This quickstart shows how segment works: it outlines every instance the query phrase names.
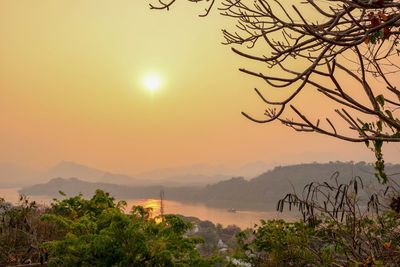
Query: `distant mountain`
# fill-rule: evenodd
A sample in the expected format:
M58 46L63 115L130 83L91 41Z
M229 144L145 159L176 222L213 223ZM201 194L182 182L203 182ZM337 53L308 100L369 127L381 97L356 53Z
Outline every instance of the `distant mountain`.
M76 177L82 180L90 182L111 183L117 184L138 185L146 184L146 182L140 179L121 174L117 174L97 169L69 161L63 161L58 164L41 175L49 179L57 177L67 178L72 177Z
M335 172L339 172L339 182L347 182L351 177L358 176L362 177L366 191L373 191L380 186L374 175L374 165L362 162L354 164L350 162L346 163L340 162L331 162L329 163L314 163L275 167L274 169L264 173L250 180L246 180L241 177L233 178L206 187L197 195L192 195L190 201L200 201L213 206L224 207L234 207L238 209L246 209L251 205L256 209L265 209L269 210L274 208L278 200L282 198L286 193L293 192L302 193L304 186L309 183L315 181L329 181L332 176ZM400 165L395 165L388 164L386 168L387 174L400 173Z
M160 186L131 187L129 186L104 183L98 183L83 181L77 178L55 178L44 184L39 184L23 188L23 189L19 191L21 194L34 196L35 195L40 195L54 197L60 197L59 190L71 197L80 193L86 197L92 196L96 189L101 189L107 191L112 195L121 199L148 198L157 198L161 189Z
M257 162L253 162L242 165L231 167L225 165L197 164L172 168L162 168L140 173L135 176L145 178L149 181L153 181L153 184L159 184L177 187L182 186L204 186L208 184L212 184L220 181L228 179L233 176L240 176L246 178L251 178L261 174L272 167L272 165L261 161Z
M203 186L214 183L238 175L243 175L247 177L253 177L248 175L253 174L257 175L268 169L267 164L260 162L245 165L234 168L230 168L220 165L215 165L200 164L175 168L163 169L159 169L131 176L122 174L118 174L90 167L77 163L69 161L62 161L51 168L40 172L36 172L11 164L0 164L0 187L17 187L26 186L39 183L44 183L54 178L66 178L75 177L88 182L97 182L139 186L146 185L167 185L171 187L188 186Z
M129 176L107 172L72 162L63 161L48 170L42 171L35 171L12 164L4 163L0 163L0 187L18 187L47 182L52 179L58 177L66 178L73 177L78 177L82 180L93 182L110 182L118 184L134 184L139 185L146 182Z
M84 180L91 181L95 181L100 182L105 173L105 172L100 170L83 165L74 162L68 161L62 161L48 170L41 174L46 177L52 178L59 177L79 177Z
M151 180L153 185L154 184L163 185L167 185L170 187L193 186L204 186L208 184L212 184L222 180L229 179L230 177L231 176L223 175L219 175L211 176L199 174L184 174L186 175L176 176L168 176L164 178L157 179L157 178Z
M201 178L205 178L208 182L216 182L222 179L218 178L228 178L234 176L241 176L247 178L251 178L261 174L272 167L273 165L263 162L259 161L257 162L253 162L233 167L230 167L226 165L198 164L191 165L178 167L174 168L165 168L157 169L137 174L138 177L144 177L149 179L158 180L175 180L179 181L183 177L191 177L193 181L198 180L197 177Z
M200 174L195 171L192 173L188 172L166 171L154 171L153 175L138 174L134 177L126 175L117 174L93 168L73 162L67 161L63 161L41 175L44 177L52 178L59 177L64 178L75 177L85 181L92 182L109 183L134 186L151 185L185 186L202 186L228 178L230 176L222 175L214 175L216 176ZM171 173L171 177L167 175ZM156 172L159 175L155 175Z
M232 208L247 210L273 210L278 200L283 197L286 193L296 191L300 194L306 184L313 181L328 181L334 172L340 172L340 181L345 181L355 176L359 176L363 178L364 183L367 189L376 190L380 186L377 182L374 176L374 166L363 162L357 163L330 162L322 164L318 163L304 164L277 167L250 180L239 177L233 178L209 185L201 187L172 187L150 186L121 186L113 184L84 182L75 178L67 179L54 179L48 183L25 188L22 192L29 195L45 195L56 196L59 189L73 196L79 192L90 195L98 188L108 191L117 198L157 198L162 187L163 188L167 199L175 200L185 202L200 202L213 207ZM400 165L392 165L388 164L386 170L388 174L400 173Z

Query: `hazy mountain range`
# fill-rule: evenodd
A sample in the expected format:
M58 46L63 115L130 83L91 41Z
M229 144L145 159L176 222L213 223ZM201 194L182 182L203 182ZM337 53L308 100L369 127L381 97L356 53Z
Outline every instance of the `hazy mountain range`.
M273 169L251 179L247 180L242 177L235 177L205 186L196 186L174 187L157 185L149 186L127 186L105 183L95 183L87 182L74 178L67 179L57 178L45 184L40 184L24 188L21 192L28 195L40 195L57 196L60 189L69 195L74 195L80 192L89 197L98 188L108 191L117 198L122 199L158 198L161 189L164 190L166 199L176 200L184 202L200 202L213 207L232 208L247 210L270 210L274 209L277 201L287 193L295 190L300 193L306 184L312 181L328 181L334 172L339 172L341 181L347 180L351 177L358 176L362 177L366 188L372 191L377 189L379 185L374 175L374 166L363 162L357 163L330 162L332 163L315 163L276 167ZM392 165L388 164L386 168L388 174L396 173L400 173L400 165Z
M250 178L260 174L272 166L262 162L255 162L232 168L222 165L215 165L199 164L174 168L170 168L158 169L133 175L118 174L86 166L78 163L67 161L63 161L53 167L42 171L35 171L12 164L6 163L0 163L0 187L20 187L47 182L54 178L65 178L76 177L83 181L141 186L142 185L152 185L167 184L170 186L202 186L235 176L241 176Z

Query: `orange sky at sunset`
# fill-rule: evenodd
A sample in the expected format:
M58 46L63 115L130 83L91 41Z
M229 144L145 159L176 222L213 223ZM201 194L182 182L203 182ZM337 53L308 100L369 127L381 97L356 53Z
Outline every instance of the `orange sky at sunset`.
M315 134L298 133L278 123L258 125L245 119L239 112L246 111L252 114L262 114L263 106L252 90L256 86L262 87L260 81L239 72L238 67L252 67L251 63L233 54L229 48L220 44L223 40L220 29L230 21L217 15L216 10L209 18L200 18L196 15L203 10L184 3L177 5L171 12L149 10L148 1L128 0L115 1L107 0L1 0L0 8L0 162L10 162L38 169L45 168L63 160L69 160L112 171L130 174L156 168L188 165L199 163L235 165L256 161L279 164L337 160L374 161L373 154L362 144L351 144ZM312 114L322 114L329 101L306 91L300 98ZM144 88L143 79L147 73L158 73L162 81L159 90L151 93ZM385 151L387 162L397 162L400 146L392 143Z

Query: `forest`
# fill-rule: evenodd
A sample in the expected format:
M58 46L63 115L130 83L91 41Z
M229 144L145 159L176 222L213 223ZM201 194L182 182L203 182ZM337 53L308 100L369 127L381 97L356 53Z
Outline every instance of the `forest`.
M311 183L305 187L305 199L289 194L278 203L278 209L299 209L303 216L303 220L291 222L280 220L263 220L252 228L241 229L233 225L225 227L208 222L178 215L164 214L154 217L151 210L136 205L127 213L125 201L117 201L106 192L99 190L88 200L81 195L66 197L62 200L55 199L50 206L39 205L22 196L18 205L12 205L3 199L0 202L0 262L2 266L27 265L32 263L48 266L350 266L398 266L400 241L399 198L393 197L388 207L383 199L381 203L377 194L372 195L367 207L359 204L359 195L363 190L362 178L354 178L347 184L338 184L336 175L331 183Z

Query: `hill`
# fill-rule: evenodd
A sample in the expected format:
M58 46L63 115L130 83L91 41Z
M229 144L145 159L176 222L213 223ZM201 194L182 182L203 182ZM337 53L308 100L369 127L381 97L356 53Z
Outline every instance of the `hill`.
M213 184L202 187L190 186L186 187L146 186L129 186L104 183L92 183L82 181L76 178L64 179L60 178L54 179L47 183L24 188L21 193L32 195L42 195L57 196L60 189L69 195L73 195L80 192L86 195L90 195L98 188L108 191L117 198L125 199L146 198L157 198L161 189L163 188L166 198L183 202L199 202L213 207L230 208L234 208L242 210L273 210L278 200L283 197L286 193L295 191L301 192L306 184L315 181L328 181L334 172L340 172L340 181L345 181L354 176L358 176L362 177L366 188L370 190L375 190L380 187L374 176L374 168L372 164L367 164L363 162L357 163L329 162L331 163L315 163L286 166L277 167L254 178L249 180L240 177L236 177ZM400 173L400 165L395 165L387 164L387 174Z
M62 161L50 168L40 171L36 171L9 163L0 163L0 187L24 187L40 183L45 183L56 177L62 178L79 177L79 180L96 183L104 183L123 184L133 186L150 186L160 184L167 184L170 186L204 186L231 177L233 173L245 174L247 178L249 174L259 174L269 166L261 162L250 163L233 169L217 165L200 164L173 168L159 169L154 170L133 175L120 174L91 167L78 163L70 161Z
M278 200L283 197L286 193L295 191L301 193L305 185L314 181L329 181L331 177L335 172L339 172L339 180L342 182L348 181L351 177L358 176L362 177L366 190L372 191L380 187L374 175L374 165L361 162L357 163L332 162L328 163L314 163L275 167L274 169L267 172L250 180L246 180L240 177L233 178L211 185L207 186L200 191L199 195L192 195L192 201L200 201L213 206L220 207L234 207L237 209L248 209L250 205L254 209L265 209L267 210L274 209ZM387 164L387 174L400 173L400 165L395 165Z

